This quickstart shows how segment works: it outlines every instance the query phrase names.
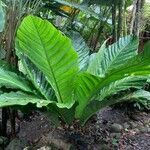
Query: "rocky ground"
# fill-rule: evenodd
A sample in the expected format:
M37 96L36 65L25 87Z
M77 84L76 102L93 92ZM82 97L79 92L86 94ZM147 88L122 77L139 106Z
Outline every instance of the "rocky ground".
M57 128L50 122L48 118L39 113L35 113L35 115L31 116L30 119L22 121L20 124L20 130L18 134L16 139L13 139L5 149L8 150L150 150L150 113L136 111L127 113L121 109L107 108L100 112L95 116L86 124L84 128L81 128L77 125L72 126L63 128L59 127ZM0 145L6 143L7 139L2 137L0 139Z

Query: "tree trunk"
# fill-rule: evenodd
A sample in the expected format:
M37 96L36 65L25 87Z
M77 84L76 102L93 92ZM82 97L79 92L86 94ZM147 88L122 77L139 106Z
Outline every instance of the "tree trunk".
M139 37L140 31L141 19L142 9L144 5L145 0L135 0L133 4L132 18L131 21L130 34L132 34L138 37Z
M123 1L123 36L127 36L128 33L127 28L127 20L126 7L126 1Z
M15 67L16 69L17 67L17 59L14 53L14 43L16 30L17 20L17 7L16 9L12 7L11 2L9 6L8 8L9 8L7 16L7 23L5 37L5 42L6 40L4 47L6 51L6 61L11 64L11 66ZM7 133L7 120L10 119L11 125L11 133L13 137L15 134L15 117L16 111L8 108L3 108L2 111L2 131L3 131L2 133L4 137Z
M115 42L116 42L117 38L116 24L116 10L117 8L115 2L112 6L112 41Z
M123 23L122 25L123 19L123 3L124 5L123 1L125 0L121 0L119 1L118 10L119 10L118 15L118 20L117 33L117 41L119 39L122 33L122 31Z

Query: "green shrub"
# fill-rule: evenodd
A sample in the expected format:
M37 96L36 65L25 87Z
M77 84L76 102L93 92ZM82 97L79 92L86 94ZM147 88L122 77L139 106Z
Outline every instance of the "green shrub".
M3 66L0 70L0 85L9 88L17 89L20 91L16 92L4 93L0 95L0 107L19 105L25 105L29 103L35 103L39 108L46 107L48 112L49 112L56 118L64 121L70 123L75 119L79 119L82 125L95 113L102 108L116 103L132 99L133 95L137 99L136 93L131 93L120 98L116 99L109 99L108 97L121 91L132 87L136 89L140 89L146 81L147 77L150 73L150 52L147 47L143 53L138 55L137 51L138 45L138 40L131 36L121 38L118 42L106 47L106 42L104 43L98 52L91 55L87 55L85 44L80 44L81 47L76 51L74 49L72 45L71 40L54 27L52 24L47 21L34 16L27 16L23 21L18 29L16 39L16 46L17 54L21 61L24 71L24 77L21 77L15 73L14 73ZM150 95L148 91L147 95L143 94L139 96L146 97ZM74 40L74 47L77 46ZM86 59L86 61L82 60Z

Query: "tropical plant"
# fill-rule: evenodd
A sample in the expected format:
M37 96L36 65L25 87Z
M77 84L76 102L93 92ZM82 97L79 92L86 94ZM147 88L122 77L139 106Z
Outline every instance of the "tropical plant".
M81 46L76 52L72 45L71 40L58 30L49 22L47 20L43 20L37 17L29 15L25 18L18 29L16 39L16 46L17 54L21 61L24 72L24 77L21 77L6 68L1 66L0 77L0 85L8 88L17 89L9 93L2 93L0 96L0 107L20 105L25 105L29 103L34 103L39 108L46 107L48 112L49 112L54 116L70 124L75 119L79 119L82 124L83 124L95 113L101 108L120 102L125 101L130 98L124 96L116 99L111 99L108 97L121 91L132 87L136 89L140 89L147 79L150 72L150 51L146 48L143 53L139 54L137 52L138 44L138 40L132 36L123 37L116 43L107 47L105 42L97 53L87 56L85 44L80 44ZM149 93L141 96L146 98ZM140 96L132 95L135 99ZM85 59L86 57L86 61L81 61Z

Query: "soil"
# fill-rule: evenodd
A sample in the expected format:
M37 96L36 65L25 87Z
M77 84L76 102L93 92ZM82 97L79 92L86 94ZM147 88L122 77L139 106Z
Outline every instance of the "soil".
M59 150L57 149L64 150L150 150L150 113L135 111L126 113L123 109L112 108L108 107L98 113L91 119L87 123L82 129L76 123L74 126L68 127L63 128L54 126L47 117L40 113L36 113L29 118L31 119L20 121L20 130L17 136L17 140L25 140L29 143L23 148L34 150L38 150L36 149L43 150Z

